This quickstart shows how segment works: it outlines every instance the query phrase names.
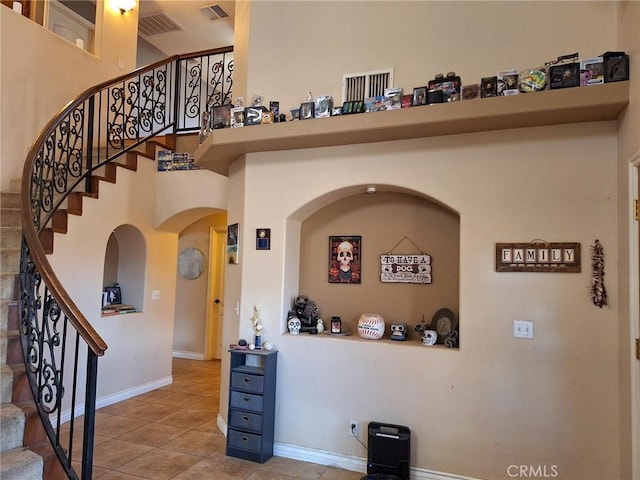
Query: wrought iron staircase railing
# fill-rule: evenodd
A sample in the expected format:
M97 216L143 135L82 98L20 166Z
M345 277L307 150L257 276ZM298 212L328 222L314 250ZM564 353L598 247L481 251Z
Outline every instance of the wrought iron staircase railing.
M42 234L51 226L55 214L65 208L72 194L91 195L95 178L105 166L154 137L196 131L201 127L201 114L212 106L230 103L232 87L233 47L173 57L88 89L69 104L47 124L28 152L22 178L22 213L23 235L19 278L20 284L19 306L21 339L27 375L38 412L52 446L68 478L90 480L92 476L98 357L104 355L107 345L80 310L53 271L41 242ZM81 467L81 476L73 468L75 418L84 413Z

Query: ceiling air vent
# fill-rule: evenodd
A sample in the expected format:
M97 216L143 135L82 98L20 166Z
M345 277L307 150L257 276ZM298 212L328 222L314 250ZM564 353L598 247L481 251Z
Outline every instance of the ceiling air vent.
M183 27L167 14L165 12L161 12L140 17L138 27L141 34L147 36L183 30Z
M342 83L343 97L343 102L347 101L362 100L369 97L382 96L386 88L390 88L393 84L393 68L388 69L378 70L344 75Z
M209 5L204 7L200 7L199 9L201 13L211 20L215 20L227 18L230 16L219 4Z

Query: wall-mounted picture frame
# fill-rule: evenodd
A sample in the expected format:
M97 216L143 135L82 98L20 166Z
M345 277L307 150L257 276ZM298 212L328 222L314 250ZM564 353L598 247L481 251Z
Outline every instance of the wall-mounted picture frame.
M121 288L118 286L113 286L111 287L105 287L106 299L106 303L109 305L115 305L122 304Z
M270 228L257 228L256 231L256 250L270 250Z
M427 105L427 89L426 85L421 87L415 87L413 90L413 106Z
M362 243L361 236L349 235L351 236L329 236L329 250L328 283L338 283L361 284L361 255Z
M235 223L228 226L227 233L227 247L226 245L227 263L230 264L239 264L239 224Z

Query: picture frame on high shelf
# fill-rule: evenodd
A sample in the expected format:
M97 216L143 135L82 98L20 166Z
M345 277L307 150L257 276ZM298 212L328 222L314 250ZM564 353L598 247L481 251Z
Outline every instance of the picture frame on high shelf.
M262 115L264 111L266 111L265 107L261 106L252 106L250 107L245 107L244 122L244 126L258 125L262 124Z
M278 117L280 113L280 102L278 101L270 101L269 104L269 109L273 114L274 118Z
M214 106L212 110L212 123L213 129L231 128L231 111L232 105L228 104L226 105L222 105Z
M314 102L304 102L300 104L300 111L299 116L300 120L311 119L315 118L314 117Z
M233 128L244 127L245 112L244 107L238 106L240 107L235 107L231 108L230 113L230 127Z
M333 106L333 98L330 96L320 96L316 98L314 108L314 118L323 118L330 117L332 112Z
M413 106L427 105L427 89L426 85L421 87L417 87L413 89Z
M121 288L118 286L113 286L111 287L105 287L104 292L105 290L106 296L106 303L109 305L115 305L122 304Z
M351 114L353 111L353 101L345 101L342 106L342 111L341 109L342 115L344 115Z
M620 81L624 81L629 79L629 56L623 52L606 52L602 55L604 64L604 82L608 83Z
M361 236L351 235L347 236L329 236L328 283L338 283L361 284L361 258L362 240Z

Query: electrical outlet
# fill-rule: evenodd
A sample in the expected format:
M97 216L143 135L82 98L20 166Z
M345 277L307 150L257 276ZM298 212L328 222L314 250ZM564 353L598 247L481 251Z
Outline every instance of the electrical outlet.
M514 338L519 338L532 339L534 338L533 327L533 321L518 320L514 320L513 325L513 334Z
M359 437L359 422L355 420L350 420L349 423L349 435L353 435L354 436Z

